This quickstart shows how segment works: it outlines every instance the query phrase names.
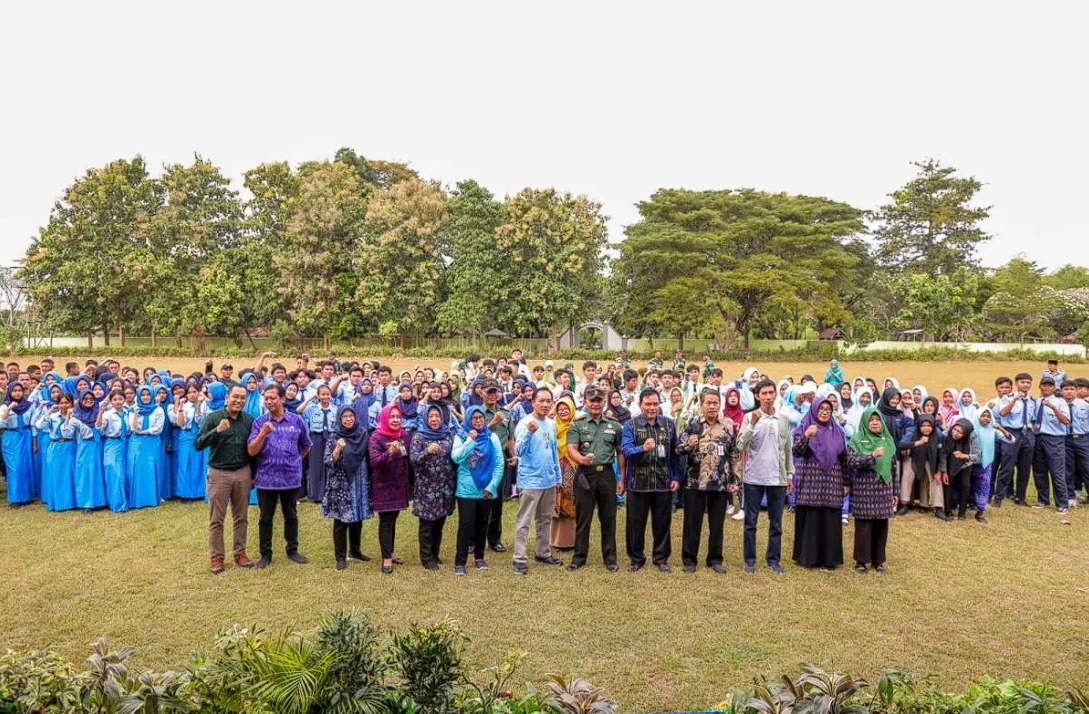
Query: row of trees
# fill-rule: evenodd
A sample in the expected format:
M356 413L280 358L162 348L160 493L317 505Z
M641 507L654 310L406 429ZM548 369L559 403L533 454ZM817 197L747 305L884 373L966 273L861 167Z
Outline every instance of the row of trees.
M500 202L475 181L463 181L448 192L403 164L369 160L343 148L332 161L308 162L293 170L287 163L264 164L244 173L244 201L214 164L198 156L190 166L166 165L160 177L151 177L142 158L122 159L89 171L69 187L29 249L19 273L36 310L55 331L84 334L117 332L123 345L127 333L146 330L153 336L248 335L253 328L266 328L282 338L322 336L326 342L359 334L407 335L474 334L499 326L521 335L551 334L583 314L600 295L608 232L599 205L583 196L529 188Z
M990 238L981 227L990 210L973 202L982 184L974 178L957 176L956 170L932 160L916 163L917 176L890 195L890 203L870 212L824 198L743 190L705 191L661 190L639 205L641 220L628 228L610 277L607 310L622 332L637 335L674 335L681 343L686 335L709 338L721 345L747 344L749 337L799 338L834 325L857 343L886 338L905 328L921 329L924 338L941 340L1054 338L1069 335L1089 319L1089 269L1068 265L1049 276L1033 262L1019 256L997 271L980 268L979 252Z
M205 340L210 334L243 337L260 327L283 339L319 336L329 341L360 335L474 335L497 327L514 336L554 335L591 318L608 320L626 335L705 338L731 347L754 336L799 338L833 325L862 343L914 326L933 339L1054 337L1069 334L1089 318L1089 270L1070 265L1050 275L1022 257L993 272L979 267L979 252L989 238L980 226L990 210L974 204L981 183L933 160L917 163L917 175L874 212L825 198L742 190L702 191L663 188L638 206L641 220L627 228L625 240L610 250L602 207L584 196L528 188L501 201L473 180L448 188L423 178L405 164L368 159L342 148L331 161L263 164L244 173L241 196L215 165L197 155L191 165L169 164L154 178L142 158L122 159L89 171L69 186L25 256L17 276L38 316L57 332L124 336L133 332Z

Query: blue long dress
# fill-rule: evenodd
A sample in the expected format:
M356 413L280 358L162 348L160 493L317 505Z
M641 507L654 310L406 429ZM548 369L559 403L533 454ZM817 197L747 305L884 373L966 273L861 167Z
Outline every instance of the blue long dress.
M74 482L75 490L76 506L81 509L95 509L104 507L106 503L105 483L103 471L103 440L98 430L84 424L86 431L82 430L77 440Z
M127 489L126 464L126 441L127 431L124 420L112 409L104 414L102 427L100 431L103 440L102 453L102 464L105 487L106 502L111 511L124 512L129 510Z
M6 469L7 481L7 499L10 504L20 504L29 502L34 498L33 491L36 467L34 454L32 450L33 428L27 417L31 413L18 414L9 411L8 416L0 425L3 430L2 443L2 453Z
M160 451L158 463L157 480L159 498L160 502L173 498L174 494L173 454L175 443L175 437L174 433L176 430L170 420L170 411L164 402L162 409L164 419L163 428L160 434Z
M142 433L137 433L131 430L128 444L126 474L128 481L126 489L130 509L158 506L160 502L159 493L159 478L161 471L161 456L163 449L161 436L165 420L162 408L155 408L149 414L136 416Z
M62 511L77 508L75 491L76 442L82 436L89 436L87 427L81 422L72 418L66 425L64 418L58 413L44 415L38 422L38 430L49 432L50 441L45 458L45 469L43 473L43 486L48 483L50 498L47 506L49 511Z
M42 503L48 505L50 499L51 483L45 479L45 464L51 437L48 429L44 429L37 426L38 423L51 407L51 403L42 401L32 412L37 444L37 452L35 460L35 480L39 497Z
M206 465L207 451L198 451L193 447L203 414L203 408L198 412L197 407L191 403L185 405L183 412L184 427L174 426L175 441L173 448L175 483L175 496L184 499L200 499L206 495Z

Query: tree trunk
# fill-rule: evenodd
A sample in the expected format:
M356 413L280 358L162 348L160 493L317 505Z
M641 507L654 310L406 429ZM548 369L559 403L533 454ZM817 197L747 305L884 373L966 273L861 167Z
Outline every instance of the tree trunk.
M126 345L127 333L126 328L124 323L119 324L119 339L120 345L123 349Z
M104 336L104 345L109 348L110 345L110 338L109 329L109 325L104 323L102 327Z
M87 332L88 344L88 350L94 350L93 337L93 331Z
M175 344L176 348L181 349L183 345L182 344L182 337L180 332L175 333Z
M155 325L155 320L151 320L150 331L151 347L153 348L157 347L157 337Z
M322 335L323 343L323 347L325 351L329 351L331 344L331 339L328 333L323 331ZM246 334L249 338L249 333L247 329ZM252 337L251 339L251 345L252 343Z
M250 331L247 327L243 331L245 336L249 342L252 349L256 352L257 348Z
M684 349L684 341L685 333L682 331L677 334L678 340L678 350L683 351Z

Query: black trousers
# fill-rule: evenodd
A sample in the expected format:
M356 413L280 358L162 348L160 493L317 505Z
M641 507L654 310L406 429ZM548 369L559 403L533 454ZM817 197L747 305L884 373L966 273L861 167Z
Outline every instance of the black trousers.
M972 488L971 479L972 470L971 466L966 465L955 475L949 478L950 483L942 486L943 494L944 509L947 516L952 515L955 501L959 518L965 516L970 501Z
M333 540L335 557L337 561L345 560L348 554L359 554L361 550L361 539L362 521L347 523L334 519L333 528Z
M273 523L278 503L284 519L284 528L283 532L286 543L286 553L290 555L298 552L298 520L296 506L297 489L278 490L264 489L258 488L257 495L259 510L259 538L260 556L271 559L272 555L272 539Z
M649 514L653 538L652 561L656 564L666 564L671 554L671 543L672 493L668 491L656 492L638 492L628 491L626 512L627 516L627 531L626 535L627 551L631 564L642 565L646 563L645 548L645 532Z
M1035 434L1029 429L1010 429L1015 443L1000 442L1000 468L995 491L995 500L1000 503L1003 498L1011 495L1015 500L1023 502L1026 496L1029 476L1032 468L1035 446ZM1015 468L1017 472L1016 484L1012 481Z
M1089 489L1089 437L1083 435L1067 436L1065 441L1067 489L1068 499L1075 499L1079 491L1085 488Z
M724 524L729 493L725 491L710 491L686 490L684 501L682 547L682 561L684 565L697 565L705 512L709 525L709 539L706 566L721 565L723 561Z
M457 501L458 511L458 526L456 542L455 566L463 566L467 563L470 546L478 559L483 559L486 536L488 532L489 520L493 505L489 500L464 498L458 497Z
M875 567L885 564L889 525L888 519L855 519L854 557L857 564L871 564Z
M419 519L418 537L421 563L427 564L438 560L446 517L434 520Z
M379 542L383 560L387 560L393 558L396 532L396 522L399 515L400 511L379 512Z
M1066 461L1066 436L1037 434L1034 455L1034 469L1033 473L1039 502L1045 505L1049 503L1051 489L1054 493L1056 506L1061 509L1067 508L1068 497L1067 492ZM1051 488L1048 479L1050 474Z
M516 467L505 464L503 477L501 481L500 491L489 503L487 531L487 543L493 547L502 543L503 502L511 492L516 474ZM484 552L482 548L476 553L482 558Z
M575 541L572 564L585 565L588 555L591 529L596 507L601 533L601 545L603 562L607 565L617 564L616 531L616 479L610 464L603 471L576 475L573 493L576 509L576 524ZM589 488L580 487L580 483L585 478L585 483Z

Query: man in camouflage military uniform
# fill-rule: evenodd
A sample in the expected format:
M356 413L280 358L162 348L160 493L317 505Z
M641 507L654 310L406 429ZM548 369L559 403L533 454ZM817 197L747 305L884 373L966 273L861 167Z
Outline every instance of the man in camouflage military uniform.
M620 451L621 424L604 415L605 391L597 387L587 387L585 398L589 417L577 419L568 430L566 446L568 458L578 466L574 484L574 498L576 506L576 531L573 558L567 569L573 572L585 566L589 547L590 531L596 505L602 540L602 557L609 572L618 572L616 541L616 495L623 493L623 480L616 482L613 466L615 460L623 470L623 457Z

